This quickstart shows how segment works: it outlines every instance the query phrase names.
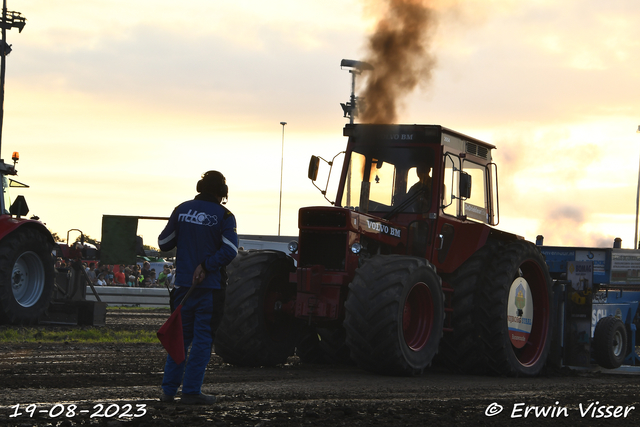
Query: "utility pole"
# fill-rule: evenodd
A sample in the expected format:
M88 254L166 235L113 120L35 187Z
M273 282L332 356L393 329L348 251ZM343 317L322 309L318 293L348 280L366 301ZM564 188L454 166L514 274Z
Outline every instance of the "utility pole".
M282 194L283 171L283 165L284 143L284 133L285 125L288 123L283 121L279 123L282 125L282 135L281 168L280 193L279 204L279 209L278 232L278 236L280 236L281 216Z
M640 245L638 231L638 226L640 207L640 166L639 164L638 181L636 200L636 206L635 225L634 240L634 244L633 249L640 249ZM638 126L637 133L640 133L640 126Z
M6 57L11 51L11 47L6 40L6 31L17 27L20 33L26 24L26 19L18 12L7 12L7 1L3 0L2 16L2 20L0 24L2 40L0 42L0 53L1 57L0 64L0 152L1 154L2 136L4 111L5 81Z

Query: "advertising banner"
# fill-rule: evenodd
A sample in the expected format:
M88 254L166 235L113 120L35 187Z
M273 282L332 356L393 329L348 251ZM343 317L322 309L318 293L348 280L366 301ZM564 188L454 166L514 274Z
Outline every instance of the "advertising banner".
M611 256L611 271L610 284L619 284L623 285L628 284L640 284L640 255L638 251L619 249L613 249Z

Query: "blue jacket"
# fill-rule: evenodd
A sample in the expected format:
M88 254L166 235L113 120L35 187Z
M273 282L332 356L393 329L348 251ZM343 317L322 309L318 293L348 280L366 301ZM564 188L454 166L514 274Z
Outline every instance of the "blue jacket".
M183 203L176 207L171 215L167 225L158 238L159 248L164 251L170 250L177 246L176 263L176 278L175 285L191 287L194 271L201 263L206 271L206 277L198 286L204 288L221 289L221 275L220 268L230 263L238 253L238 241L235 216L213 198L205 194L199 194L195 199Z

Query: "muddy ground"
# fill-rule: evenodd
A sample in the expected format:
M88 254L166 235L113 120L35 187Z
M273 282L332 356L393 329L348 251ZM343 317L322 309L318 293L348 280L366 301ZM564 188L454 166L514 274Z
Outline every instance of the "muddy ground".
M0 425L19 426L67 426L86 425L117 426L121 424L161 427L170 425L261 426L474 426L587 425L591 426L640 425L640 376L592 372L558 371L536 378L500 378L457 375L435 368L421 376L412 378L387 377L371 374L351 366L323 366L302 364L293 356L286 365L273 368L240 368L224 364L215 354L208 368L203 391L218 395L218 403L210 407L160 403L158 399L165 353L160 344L112 344L90 345L71 343L41 344L0 344ZM158 328L167 317L167 313L108 313L107 326L114 329Z

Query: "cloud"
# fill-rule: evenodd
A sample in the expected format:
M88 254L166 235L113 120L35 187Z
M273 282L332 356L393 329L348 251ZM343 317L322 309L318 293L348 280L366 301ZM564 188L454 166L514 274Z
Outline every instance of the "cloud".
M452 19L441 23L434 49L440 65L435 72L433 84L429 90L415 95L412 104L415 111L415 102L425 98L420 104L421 109L446 117L460 117L468 125L502 126L505 122L522 121L534 122L540 121L561 123L566 120L576 121L594 115L616 115L623 111L629 114L639 108L640 90L636 84L636 70L640 65L636 54L640 38L640 28L636 24L640 11L640 6L632 2L614 2L611 8L601 2L588 1L545 2L486 2L484 19L464 27ZM415 113L408 108L403 119L414 122ZM511 6L503 9L498 6L506 4ZM460 8L464 12L464 3Z
M17 148L24 155L19 167L22 179L32 185L27 198L33 211L60 229L97 227L102 213L118 213L102 202L122 194L116 206L127 212L162 215L169 212L176 202L192 195L194 182L201 172L221 163L241 198L233 200L239 218L259 232L260 216L251 205L272 209L279 183L280 121L287 121L285 149L285 195L296 193L296 203L308 203L297 194L313 194L312 204L326 203L305 178L309 154L330 158L345 147L339 103L348 100L351 77L338 66L341 59L364 59L366 39L375 23L362 0L327 0L322 2L190 1L176 9L173 1L77 0L25 0L14 6L29 19L24 33L10 32L9 41L15 49L8 59L4 129L5 153ZM564 1L465 0L443 10L431 49L439 61L431 85L409 94L397 120L406 123L438 123L497 145L502 219L517 233L533 239L538 232L557 244L603 241L596 236L617 235L631 242L638 162L637 112L640 108L640 89L637 84L640 4L627 1L568 0ZM263 160L259 165L242 158L248 153ZM581 223L565 209L575 209L583 213ZM72 212L60 210L60 199ZM261 193L268 201L254 200ZM83 230L94 236L100 231ZM246 197L251 203L238 203Z
M27 11L30 35L21 39L12 34L16 44L9 65L9 81L45 91L63 91L81 93L101 102L121 103L139 109L201 116L221 116L221 122L245 120L256 123L275 110L310 123L328 124L324 118L330 112L339 118L339 101L348 97L348 76L338 67L341 57L356 56L360 45L358 29L360 12L359 1L327 1L321 6L278 1L267 4L248 2L244 8L239 4L197 2L201 8L188 4L178 10L172 7L160 12L169 2L144 2L119 10L114 5L99 1L91 6L79 6L80 14L68 8L77 2L64 2L53 9L35 1ZM39 7L59 24L41 27L42 18Z

